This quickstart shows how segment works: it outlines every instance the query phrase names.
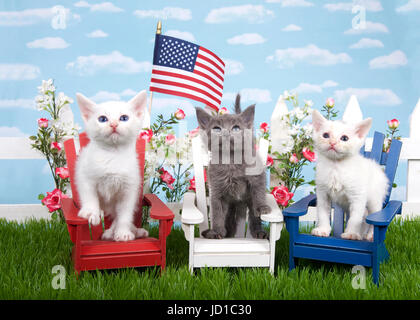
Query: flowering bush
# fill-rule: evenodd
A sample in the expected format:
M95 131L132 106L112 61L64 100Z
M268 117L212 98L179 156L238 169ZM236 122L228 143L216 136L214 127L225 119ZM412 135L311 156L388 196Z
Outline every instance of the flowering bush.
M41 194L38 197L51 213L53 218L59 217L63 218L60 203L61 199L66 197L65 193L69 182L69 173L66 165L66 161L62 143L66 137L70 137L77 133L78 127L74 125L71 110L69 105L74 101L61 92L57 95L53 80L49 79L48 81L43 80L42 85L38 87L39 94L36 98L36 103L38 111L44 111L48 114L49 118L39 118L37 122L38 124L38 130L37 134L29 137L31 141L31 146L42 153L46 159L55 183L55 189L51 192L47 192L47 195Z

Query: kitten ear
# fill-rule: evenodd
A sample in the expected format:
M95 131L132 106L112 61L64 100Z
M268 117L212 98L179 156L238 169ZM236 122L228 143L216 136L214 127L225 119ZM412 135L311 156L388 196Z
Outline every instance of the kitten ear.
M147 104L147 95L146 90L143 90L140 92L128 102L131 106L133 109L137 117L141 117L145 108Z
M91 100L86 97L80 93L76 93L76 99L80 109L82 117L83 117L84 121L88 121L90 117L94 111L96 104Z
M255 111L255 104L253 105L251 105L244 110L241 114L241 116L244 122L246 123L247 127L251 128L253 126Z
M371 127L372 123L372 118L368 118L358 123L355 128L355 131L359 138L365 138L368 133Z
M323 124L327 121L318 110L313 110L312 115L312 124L315 131L319 131Z
M210 121L212 117L208 112L203 109L199 107L196 107L196 115L200 128L204 130L207 128Z

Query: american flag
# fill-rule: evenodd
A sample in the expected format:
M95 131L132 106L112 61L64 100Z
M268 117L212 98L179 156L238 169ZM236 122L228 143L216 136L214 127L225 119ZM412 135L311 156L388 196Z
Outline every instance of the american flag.
M155 43L152 74L150 91L159 92L189 98L204 103L217 111L220 105L223 92L224 72L225 64L219 57L209 50L196 44L173 37L157 34Z

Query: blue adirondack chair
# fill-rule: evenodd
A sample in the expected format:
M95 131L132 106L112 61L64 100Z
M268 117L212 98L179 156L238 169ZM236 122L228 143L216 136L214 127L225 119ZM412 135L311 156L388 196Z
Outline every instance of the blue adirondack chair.
M373 278L373 282L379 286L379 271L380 263L388 259L389 255L384 242L387 229L396 214L401 214L402 206L401 201L389 201L391 191L398 163L402 145L401 141L393 140L390 146L389 154L382 151L385 135L376 131L375 133L371 152L365 152L363 147L361 152L365 157L373 159L385 167L385 172L390 182L389 190L381 211L369 214L366 219L366 222L374 226L374 238L373 242L341 239L340 236L344 229L345 214L341 208L335 204L331 204L334 210L333 228L332 226L333 235L329 237L319 237L307 234L299 233L299 217L306 214L309 206L316 206L316 196L312 194L304 198L283 210L283 213L289 235L289 270L294 269L298 258L302 258L355 265L360 265L372 268Z

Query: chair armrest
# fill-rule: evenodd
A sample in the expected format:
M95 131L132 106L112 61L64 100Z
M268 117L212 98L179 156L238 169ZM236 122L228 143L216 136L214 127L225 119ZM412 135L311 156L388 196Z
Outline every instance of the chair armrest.
M304 198L293 204L289 207L284 209L282 212L284 216L289 217L296 217L301 216L307 214L308 208L310 206L316 206L316 196L315 194L311 194Z
M261 220L271 223L276 223L283 222L283 216L281 211L273 195L271 194L266 194L266 204L271 208L271 212L270 213L261 215Z
M72 198L62 198L61 200L61 204L64 217L67 224L72 225L88 225L88 220L84 218L82 218L78 216L79 208L76 207L74 202Z
M201 212L195 205L195 193L192 192L188 192L184 194L183 205L181 218L181 222L184 224L193 224L191 225L200 224L204 219L203 215Z
M371 224L375 226L387 226L389 225L396 214L401 214L402 207L402 203L401 201L397 201L393 200L395 201L389 201L385 208L380 211L371 214L367 216L366 221L369 224Z
M143 205L151 207L150 212L150 216L152 219L161 220L171 220L174 218L174 214L158 197L154 194L145 194L143 198L144 200Z

